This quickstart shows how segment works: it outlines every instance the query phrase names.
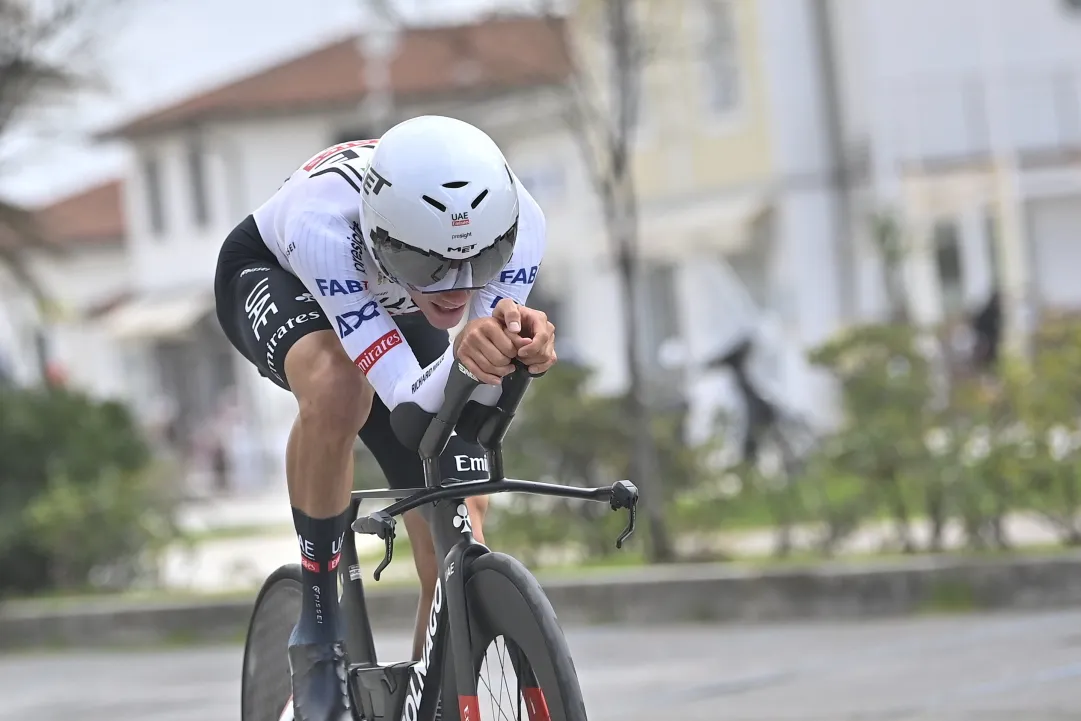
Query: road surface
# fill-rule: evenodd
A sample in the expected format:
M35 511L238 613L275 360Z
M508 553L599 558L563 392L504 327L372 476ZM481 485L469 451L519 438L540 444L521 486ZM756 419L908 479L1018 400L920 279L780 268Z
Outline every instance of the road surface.
M1056 721L1081 718L1081 612L928 618L851 624L798 624L751 627L696 626L573 628L568 631L592 721L896 721L907 720ZM231 646L153 651L28 654L0 656L0 719L46 721L223 721L239 719L240 648ZM407 637L396 633L381 640L380 653L385 659L401 657L407 647Z

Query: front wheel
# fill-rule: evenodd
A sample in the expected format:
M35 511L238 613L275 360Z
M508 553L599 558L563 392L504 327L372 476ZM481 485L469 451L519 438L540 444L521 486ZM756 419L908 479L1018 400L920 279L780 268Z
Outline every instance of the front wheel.
M283 718L291 718L291 683L288 656L289 638L301 612L303 585L300 567L296 563L279 567L268 577L256 598L248 630L243 659L241 721L279 721Z
M468 700L459 699L463 721L588 721L584 702L570 651L554 610L539 583L519 561L505 554L491 551L478 557L471 563L466 589L478 690L475 710L465 711Z

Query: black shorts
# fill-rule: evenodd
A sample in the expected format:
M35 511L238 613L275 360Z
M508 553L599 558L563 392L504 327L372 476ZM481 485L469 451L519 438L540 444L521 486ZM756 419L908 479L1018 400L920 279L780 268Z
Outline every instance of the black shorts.
M236 349L266 377L283 389L290 390L285 371L285 359L292 346L302 337L315 331L332 329L332 325L312 295L298 278L281 267L262 239L252 216L248 216L227 237L220 251L215 274L215 296L217 317L225 334ZM423 474L418 456L401 445L390 426L388 409L376 395L367 420L359 435L374 456L393 488L424 487ZM422 367L432 362L445 351L449 343L449 332L433 328L419 312L395 317L397 325ZM485 458L480 446L467 444L455 435L444 453L446 470L462 480L482 480L488 477L486 471L457 471L464 465L479 469L483 463L456 464L452 456L464 454L477 458Z

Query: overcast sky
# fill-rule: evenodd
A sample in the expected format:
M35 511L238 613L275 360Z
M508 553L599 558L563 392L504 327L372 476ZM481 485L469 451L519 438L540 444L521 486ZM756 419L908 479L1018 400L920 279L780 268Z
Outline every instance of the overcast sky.
M118 173L126 157L120 144L99 144L83 139L85 135L139 112L175 100L355 32L361 25L368 0L126 0L126 6L101 18L93 64L111 86L108 92L84 97L61 116L51 116L63 133L53 133L47 141L30 141L25 133L7 139L5 156L16 155L0 168L0 194L22 203L43 203ZM512 0L395 0L404 16L464 17L495 6L515 5Z

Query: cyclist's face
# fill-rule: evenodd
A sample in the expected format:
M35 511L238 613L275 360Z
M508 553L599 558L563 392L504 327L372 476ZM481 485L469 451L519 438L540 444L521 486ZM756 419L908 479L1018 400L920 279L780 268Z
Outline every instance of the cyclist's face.
M439 293L427 294L416 292L410 292L412 298L430 324L435 328L443 330L455 327L460 321L464 315L474 291L470 290L456 290Z

